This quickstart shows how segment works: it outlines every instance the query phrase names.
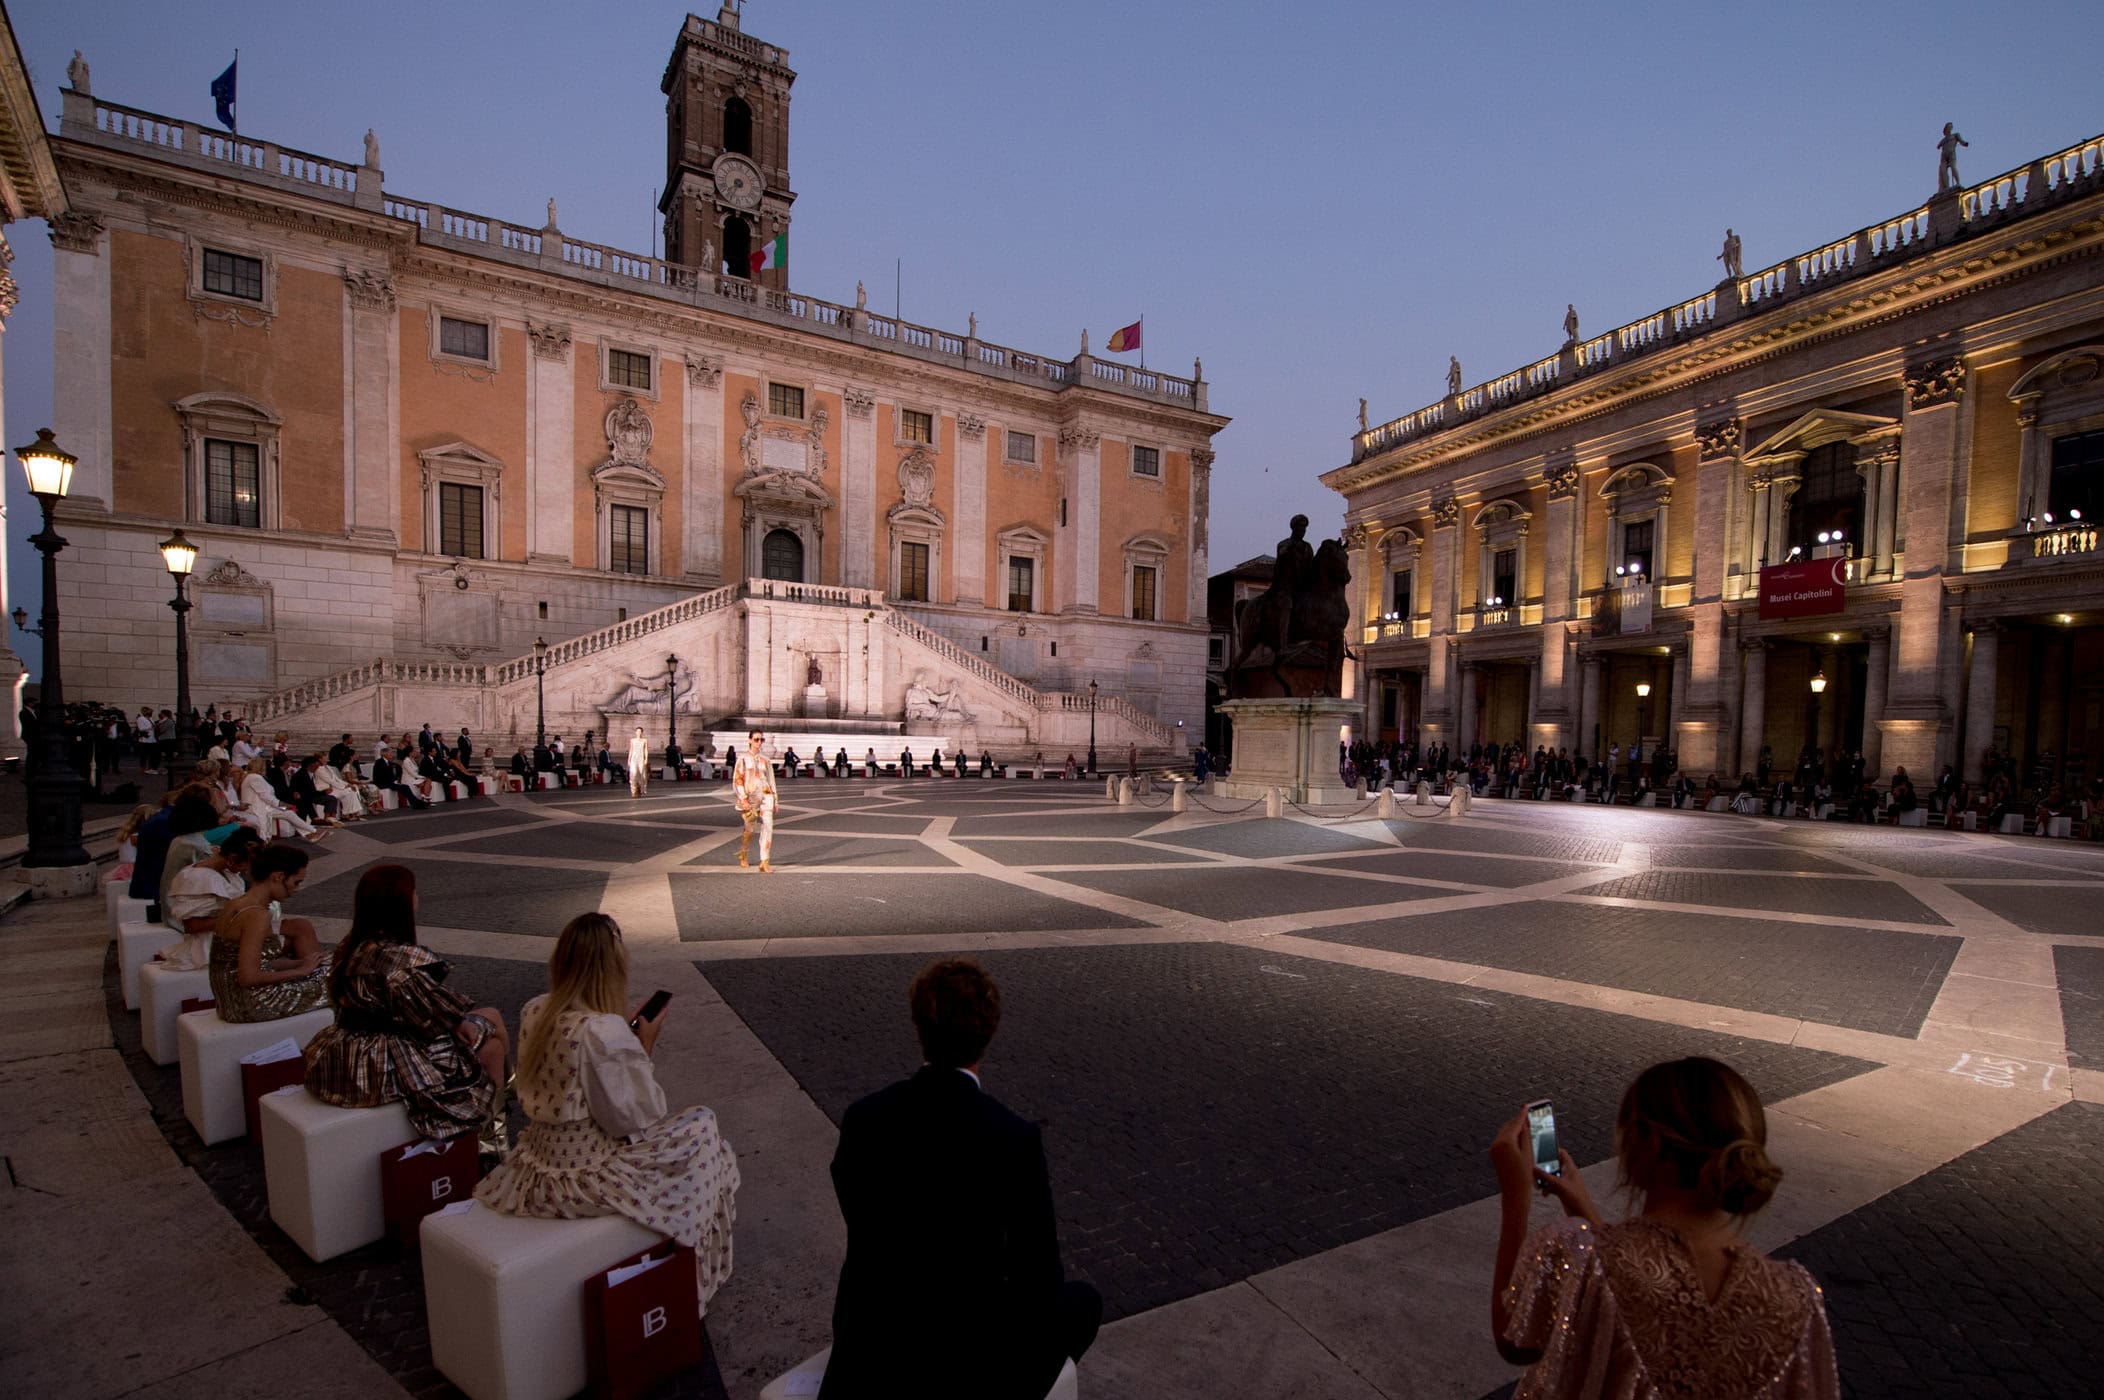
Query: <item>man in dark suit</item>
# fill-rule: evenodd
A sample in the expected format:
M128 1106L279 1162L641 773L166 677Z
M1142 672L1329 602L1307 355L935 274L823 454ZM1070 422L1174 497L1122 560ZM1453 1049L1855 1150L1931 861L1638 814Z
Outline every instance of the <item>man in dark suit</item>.
M329 766L335 768L348 780L355 781L356 775L351 772L351 765L355 760L355 750L351 742L351 735L346 733L340 736L340 740L328 750L327 759Z
M383 748L373 764L372 784L382 790L396 792L407 806L420 809L430 807L431 803L419 797L404 783L402 770L395 760L393 748Z
M932 964L912 984L909 1003L926 1062L917 1074L852 1104L844 1116L832 1174L849 1237L833 1317L833 1348L820 1400L851 1400L907 1394L963 1400L1042 1400L1068 1357L1078 1359L1092 1342L1101 1319L1102 1297L1087 1283L1065 1281L1059 1259L1054 1206L1039 1129L982 1091L977 1068L1000 1020L1000 995L990 976L972 960L956 959Z

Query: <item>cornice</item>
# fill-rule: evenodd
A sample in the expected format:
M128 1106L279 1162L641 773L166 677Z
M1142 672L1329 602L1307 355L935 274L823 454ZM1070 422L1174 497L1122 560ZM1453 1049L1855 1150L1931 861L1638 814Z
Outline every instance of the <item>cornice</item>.
M1894 268L1883 285L1866 286L1860 278L1841 283L1824 294L1832 300L1817 304L1818 293L1788 309L1796 314L1767 327L1744 323L1713 332L1714 343L1692 342L1680 355L1631 364L1623 376L1604 376L1596 386L1580 382L1568 398L1548 395L1474 421L1451 437L1434 436L1398 449L1399 455L1347 465L1322 474L1322 483L1343 494L1355 493L1552 425L1564 431L1710 380L1772 363L1807 349L1881 328L2056 268L2104 256L2104 212L2093 211L2055 229L2025 230L2029 237L1966 257L1963 244L1948 251L1960 257L1936 267Z

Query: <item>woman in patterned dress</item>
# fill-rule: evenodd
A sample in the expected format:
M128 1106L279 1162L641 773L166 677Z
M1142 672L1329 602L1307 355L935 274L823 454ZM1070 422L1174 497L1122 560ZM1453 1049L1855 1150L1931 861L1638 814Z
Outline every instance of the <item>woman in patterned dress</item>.
M1695 1057L1653 1066L1638 1077L1623 1096L1615 1131L1622 1181L1641 1205L1635 1217L1604 1225L1570 1155L1559 1150L1560 1174L1552 1176L1535 1167L1524 1112L1506 1124L1489 1150L1501 1189L1503 1216L1492 1295L1493 1333L1506 1360L1529 1367L1515 1400L1578 1400L1831 1400L1839 1395L1837 1369L1820 1287L1801 1265L1770 1260L1740 1237L1737 1227L1769 1201L1783 1174L1765 1155L1765 1116L1757 1094L1740 1075L1716 1060ZM1569 1218L1524 1239L1535 1189L1558 1198Z
M304 884L309 857L305 849L290 843L272 842L256 855L249 870L250 889L225 903L214 926L208 975L220 1020L236 1023L262 1022L301 1014L326 1005L329 961L309 920L281 917L280 906Z
M601 913L587 913L569 921L549 961L551 992L527 1003L521 1014L516 1091L531 1120L512 1155L477 1187L476 1199L486 1206L515 1214L557 1218L621 1215L695 1250L701 1311L732 1271L732 1230L740 1176L735 1155L719 1134L712 1110L697 1106L669 1114L649 1060L664 1019L636 1022L628 1000L628 960L617 923Z
M321 1101L350 1109L401 1101L421 1138L442 1140L481 1129L489 1120L506 1076L507 1037L501 1014L447 987L448 963L416 943L417 898L414 873L402 865L384 864L369 868L356 884L351 930L334 951L329 997L336 1009L336 1023L318 1033L306 1050L306 1086Z

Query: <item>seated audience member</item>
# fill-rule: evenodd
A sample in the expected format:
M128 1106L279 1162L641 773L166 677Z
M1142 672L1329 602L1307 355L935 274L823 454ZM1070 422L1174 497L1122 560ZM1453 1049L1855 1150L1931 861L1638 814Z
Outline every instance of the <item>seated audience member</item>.
M865 762L865 776L875 778L878 774L878 759L871 745L866 751Z
M1753 775L1749 772L1743 774L1731 804L1731 809L1735 812L1744 815L1754 815L1758 813L1758 794Z
M170 828L173 805L179 794L177 790L172 790L163 796L161 807L142 820L134 834L134 858L127 879L127 897L151 902L158 899L164 865L173 835Z
M536 743L532 753L534 772L538 773L555 771L556 766L555 752L545 740Z
M792 779L798 775L798 768L801 760L792 746L786 748L781 758L784 777Z
M281 803L266 777L269 760L259 755L249 762L245 775L240 780L241 808L258 819L255 824L259 834L268 841L287 836L296 836L315 841L321 840L323 833L291 808Z
M627 776L625 767L617 760L614 750L609 746L602 746L598 751L598 766L614 779L625 781ZM515 765L523 764L523 750L514 760ZM515 767L513 771L524 774L524 767Z
M209 856L239 832L254 837L259 847L262 841L249 827L227 820L222 810L223 794L203 783L194 783L177 790L170 811L170 839L155 896L164 922L175 928L178 922L167 913L174 879L190 865Z
M475 754L475 749L471 740L469 731L466 727L462 727L452 750L452 756L464 767L471 765Z
M180 970L196 971L209 969L213 931L226 904L247 891L247 877L254 855L264 844L251 830L237 826L221 845L176 873L168 883L166 922L182 937L157 952L155 959Z
M348 817L338 796L324 787L317 777L323 766L321 755L311 754L297 762L290 775L291 790L296 801L303 811L312 813L310 820L318 819L331 822Z
M317 763L311 770L311 779L318 794L325 795L336 804L336 810L344 821L353 822L361 820L366 814L365 798L355 778L329 763Z
M373 785L381 791L393 791L409 806L416 808L427 808L432 804L411 788L405 780L404 770L395 763L393 747L384 745L374 762Z
M1770 814L1777 817L1786 817L1790 815L1793 804L1793 795L1790 779L1778 777L1771 795Z
M1570 1154L1560 1151L1557 1176L1536 1168L1524 1112L1504 1125L1490 1151L1504 1206L1492 1290L1493 1338L1507 1362L1530 1367L1516 1394L1526 1400L1608 1396L1698 1396L1708 1400L1831 1400L1840 1393L1832 1342L1819 1286L1801 1264L1774 1261L1744 1240L1739 1227L1769 1201L1784 1174L1767 1158L1764 1110L1754 1090L1734 1070L1712 1059L1689 1058L1652 1066L1623 1095L1614 1135L1623 1179L1639 1209L1619 1224L1604 1223ZM1535 1191L1555 1197L1570 1218L1527 1235Z
M1918 794L1904 766L1896 769L1888 794L1889 804L1896 818L1916 809L1919 804Z
M111 881L124 881L128 883L137 854L137 833L146 821L160 809L160 805L143 803L134 807L117 834L117 844L115 864L107 879Z
M550 992L527 1003L520 1015L516 1092L531 1120L510 1157L477 1187L474 1197L487 1207L520 1215L561 1218L621 1215L694 1249L702 1310L730 1275L739 1166L710 1109L696 1106L670 1114L650 1059L667 1014L643 1021L628 1000L628 958L617 923L602 913L577 915L562 931L549 962Z
M329 990L337 1021L317 1034L305 1051L307 1090L323 1102L350 1109L402 1102L419 1137L440 1140L480 1131L491 1122L506 1075L507 1038L501 1014L447 987L449 964L417 943L415 876L406 866L382 863L365 871L356 885L350 931L334 951Z
M1078 769L1076 760L1074 755L1070 753L1065 759L1062 770L1062 778L1066 780L1075 780L1078 776Z
M1824 819L1832 805L1834 794L1832 784L1822 775L1815 778L1809 788L1809 796L1806 816Z
M984 778L991 778L994 773L994 763L989 750L983 748L979 763L979 777Z
M253 856L248 890L224 904L214 926L209 958L209 979L220 1019L230 1022L262 1022L300 1014L326 1004L329 963L311 923L304 918L282 917L280 908L304 883L309 857L305 850L289 842L272 842Z
M530 760L523 745L517 747L509 763L508 770L510 775L525 778L531 776L534 771Z
M1049 1390L1064 1362L1086 1352L1100 1323L1102 1299L1091 1285L1063 1280L1052 1194L1040 1130L982 1090L978 1069L1001 1018L1000 993L990 976L973 961L958 958L934 963L913 981L908 1000L925 1062L915 1074L848 1107L831 1171L848 1234L833 1316L833 1349L820 1400L897 1394L897 1377L910 1375L914 1394L960 1400L1037 1400Z
M684 764L684 753L676 743L676 739L669 740L664 752L664 766L673 770L676 778ZM793 749L788 757L793 765Z
M421 764L432 761L405 751L400 757L400 783L427 805L443 799L436 779L424 771Z
M837 778L845 778L851 776L851 767L844 745L838 749L833 769L833 776Z
M329 749L326 757L328 766L341 772L345 770L355 761L356 751L351 742L351 735L346 733L341 735L339 741Z
M579 740L572 754L572 766L581 779L587 779L594 768L594 742L592 733L588 730Z
M1964 813L1974 810L1975 795L1970 784L1961 781L1956 784L1950 800L1945 804L1943 819L1946 830L1961 830Z

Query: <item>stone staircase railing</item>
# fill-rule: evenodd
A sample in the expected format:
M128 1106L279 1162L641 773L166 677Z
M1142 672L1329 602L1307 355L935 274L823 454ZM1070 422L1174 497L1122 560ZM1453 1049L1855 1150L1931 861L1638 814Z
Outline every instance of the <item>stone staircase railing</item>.
M896 632L929 648L945 659L1032 709L1043 708L1041 693L942 636L892 609L886 613L888 625Z
M654 610L566 640L548 647L543 665L548 671L659 630L725 609L735 603L747 585L734 582L705 593L689 596ZM534 676L536 659L530 654L489 667L495 684L507 684Z
M1177 747L1173 729L1120 696L1104 696L1099 694L1094 703L1097 714L1115 716L1144 737L1148 737L1155 749L1172 750ZM1090 707L1090 698L1084 692L1048 692L1040 694L1040 709L1086 712Z
M252 726L259 726L329 699L380 684L393 683L485 686L490 683L491 667L478 663L402 661L383 658L333 674L304 682L246 704L246 716Z

